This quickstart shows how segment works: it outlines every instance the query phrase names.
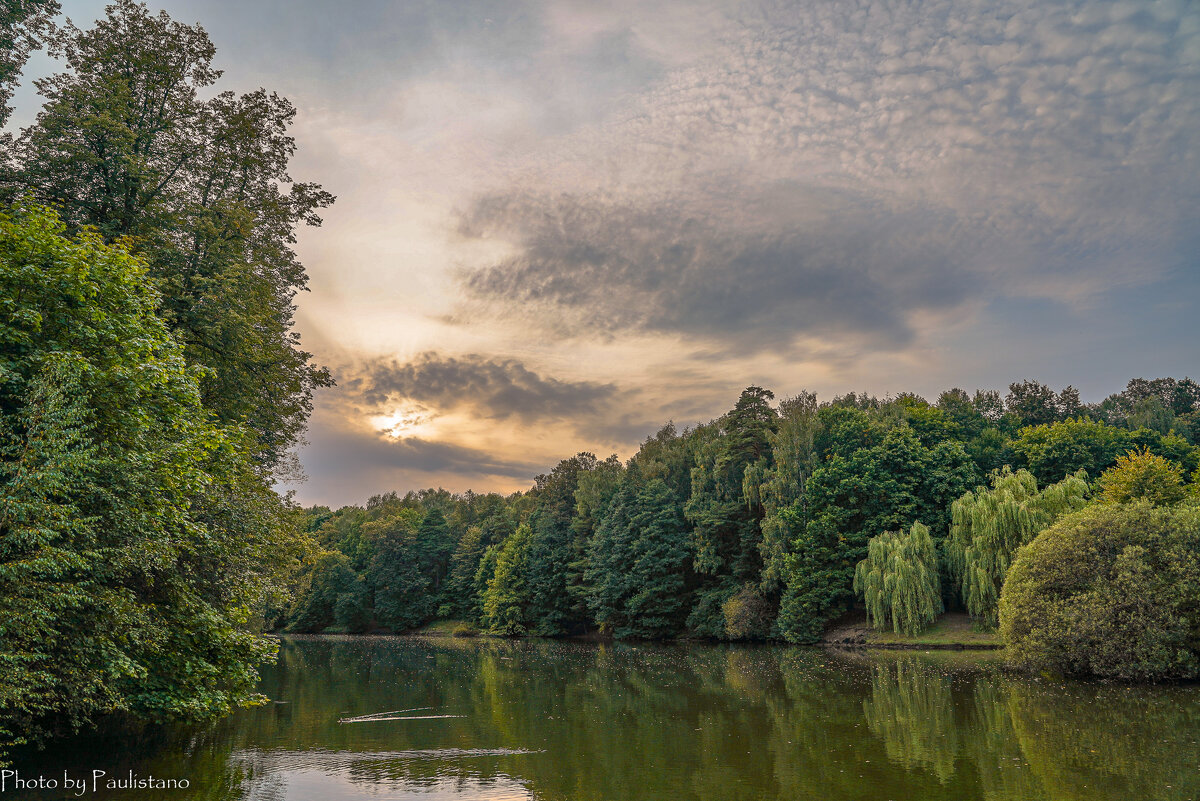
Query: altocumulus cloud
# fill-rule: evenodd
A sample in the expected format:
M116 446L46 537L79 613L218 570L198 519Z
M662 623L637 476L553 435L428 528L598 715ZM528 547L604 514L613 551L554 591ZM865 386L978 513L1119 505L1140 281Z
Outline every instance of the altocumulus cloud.
M462 235L510 244L508 256L466 266L459 279L468 301L456 321L472 320L480 309L568 335L660 333L736 343L743 350L788 344L814 334L870 349L903 348L918 338L930 319L953 318L1006 298L1039 297L1078 307L1116 289L1157 281L1186 261L1199 243L1191 219L1197 200L1195 132L1200 124L1200 12L1188 2L933 2L754 4L727 18L718 48L703 60L667 72L605 124L563 138L503 186L480 192L461 214Z
M497 420L515 418L525 423L551 418L573 419L598 413L618 395L614 384L585 381L566 381L538 374L516 359L495 359L475 354L456 356L427 352L404 364L395 360L367 363L356 369L353 376L342 381L348 392L361 398L368 406L384 410L390 404L407 401L441 410L467 408L476 416Z

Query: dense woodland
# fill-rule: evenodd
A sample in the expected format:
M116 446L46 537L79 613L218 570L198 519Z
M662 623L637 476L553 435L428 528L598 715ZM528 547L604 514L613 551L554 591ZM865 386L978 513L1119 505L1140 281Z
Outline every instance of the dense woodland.
M373 497L364 507L307 509L308 522L324 551L305 567L290 607L275 623L292 631L406 631L440 618L462 619L489 633L563 637L597 630L618 638L778 639L798 643L817 642L829 624L861 604L876 625L915 634L945 609L965 610L986 628L1000 623L1002 587L1020 548L1061 518L1098 505L1190 509L1199 457L1200 386L1188 379L1134 380L1100 404L1083 405L1072 387L1056 392L1038 382L1013 383L1007 392L947 390L932 403L910 394L884 400L854 393L822 403L808 393L775 404L771 391L750 386L718 420L684 430L666 424L627 462L582 453L562 461L527 492L504 496L431 490Z
M931 402L914 395L775 398L766 388L748 387L721 418L691 428L662 427L627 461L578 453L512 496L434 490L377 496L361 507L298 509L272 489L288 472L317 387L332 384L292 333L294 299L307 280L292 250L298 225L315 225L332 195L288 175L293 107L273 92L220 92L212 45L203 30L121 0L90 30L55 21L55 2L5 2L0 13L0 103L7 99L29 50L45 45L66 70L36 82L45 104L32 125L0 142L0 745L72 731L103 716L203 719L256 701L257 669L276 649L263 631L407 631L442 618L493 634L816 642L833 620L863 608L874 626L916 633L944 610L965 609L984 627L998 626L1018 664L1064 673L1150 678L1200 676L1200 522L1195 489L1200 458L1200 386L1188 379L1137 379L1098 405L1028 380L1005 393L950 389Z

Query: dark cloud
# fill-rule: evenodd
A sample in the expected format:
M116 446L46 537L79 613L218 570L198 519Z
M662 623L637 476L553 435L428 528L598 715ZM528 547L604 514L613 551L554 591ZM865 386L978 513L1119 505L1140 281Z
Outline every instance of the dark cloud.
M436 442L415 438L398 439L348 426L346 420L327 415L315 418L308 434L309 444L302 455L308 482L305 486L285 487L298 489L305 503L340 503L360 502L371 495L394 490L401 491L437 485L447 485L460 490L472 486L522 486L547 469L549 464L509 457L446 442Z
M951 309L969 299L971 283L954 258L955 249L943 231L936 232L937 215L892 211L880 204L830 190L817 193L797 185L778 184L719 215L712 209L679 204L648 205L582 196L493 195L481 198L463 218L461 230L467 236L499 238L514 243L518 253L498 263L462 274L465 293L497 310L581 336L642 332L681 334L690 338L738 342L742 349L777 348L804 334L857 338L881 349L902 349L914 338L909 320L914 311ZM787 215L788 206L805 208L808 214Z
M543 376L529 369L516 359L494 359L472 354L457 357L428 352L407 363L381 362L362 366L360 375L344 381L349 392L359 394L365 403L378 408L403 399L440 410L468 407L480 416L496 420L515 418L526 423L545 418L577 418L596 414L616 397L618 390L613 384L583 381L573 382Z

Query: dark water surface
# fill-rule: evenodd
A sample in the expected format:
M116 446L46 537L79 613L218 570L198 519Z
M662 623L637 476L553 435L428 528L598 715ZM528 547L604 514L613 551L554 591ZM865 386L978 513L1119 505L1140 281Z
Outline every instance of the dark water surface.
M285 639L277 666L266 670L262 690L274 702L205 727L173 727L131 736L76 739L41 754L16 754L21 778L87 779L87 790L14 791L10 783L0 798L163 799L252 799L265 801L539 799L543 801L847 799L991 799L995 801L1200 799L1200 686L1147 687L1042 681L1002 674L994 657L954 652L841 654L803 648L585 644L538 641L325 637ZM128 781L131 770L135 779L187 779L188 789L104 790L104 779ZM399 710L414 716L455 715L459 717L338 723L342 718ZM92 770L107 771L93 793Z

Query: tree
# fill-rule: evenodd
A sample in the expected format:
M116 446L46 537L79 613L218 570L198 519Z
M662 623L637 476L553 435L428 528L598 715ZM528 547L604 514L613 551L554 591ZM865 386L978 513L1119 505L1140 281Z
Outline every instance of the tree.
M486 577L481 580L477 580L485 554L491 548L504 542L516 530L511 518L503 504L503 499L493 494L491 498L501 504L479 523L468 527L459 541L451 558L446 584L445 598L439 612L442 617L461 616L478 623L482 615L482 596L492 572L485 570Z
M102 713L126 711L148 718L209 716L255 701L256 666L271 656L273 645L255 633L254 611L282 587L288 566L300 556L302 540L276 496L262 482L251 459L253 438L239 426L216 424L201 405L198 374L186 365L182 350L156 312L161 301L141 261L89 232L70 239L55 214L31 205L0 213L0 616L0 660L8 677L0 698L0 715L14 732L38 734L73 728Z
M765 593L777 595L784 584L786 573L786 561L791 544L808 519L806 492L807 482L818 464L817 437L822 427L816 396L810 392L780 402L778 428L769 436L772 452L772 466L765 470L759 491L763 506L761 554L763 561L761 584Z
M202 27L182 25L131 0L116 0L92 29L85 31L68 24L50 38L51 53L65 60L68 71L36 82L46 102L34 125L22 132L15 146L16 173L4 182L10 199L30 192L39 201L58 208L70 231L93 225L108 242L122 240L145 259L162 292L168 319L190 362L208 368L201 378L202 400L225 423L244 423L257 434L256 457L265 470L280 469L288 449L297 442L311 408L312 389L331 383L328 373L311 365L293 330L294 297L308 281L293 251L297 224L319 225L316 212L334 199L314 184L292 182L286 168L296 146L287 132L296 111L287 100L261 90L238 96L225 91L206 101L199 98L221 75L212 66L214 49Z
M890 627L897 633L916 635L929 625L943 610L936 549L927 528L915 521L908 532L885 532L871 539L868 545L868 556L856 566L853 589L864 598L869 622L879 631Z
M364 527L364 532L373 544L373 553L367 573L375 596L375 615L379 622L397 630L414 629L432 618L436 609L436 599L430 592L432 581L427 572L429 566L423 563L419 533L422 521L421 509L412 506L398 505Z
M1193 506L1154 507L1144 501L1126 504L1100 504L1063 518L1018 553L1000 599L1000 629L1010 661L1032 670L1127 680L1190 679L1200 677L1200 604L1200 510Z
M1072 386L1065 387L1057 396L1047 385L1034 381L1025 380L1021 382L1010 384L1009 393L1005 399L1005 408L1007 413L1014 416L1020 426L1043 425L1060 421L1080 413L1082 407L1078 391Z
M1129 430L1084 418L1075 418L1052 424L1024 428L1010 444L1015 467L1026 467L1042 485L1055 482L1082 469L1093 477L1115 464L1118 457L1132 449L1143 447L1180 463L1188 470L1195 469L1199 451L1180 437L1172 435L1164 436L1148 429Z
M683 509L693 527L696 551L695 567L698 572L717 577L729 576L740 582L755 579L761 570L761 531L759 527L762 511L759 489L771 451L770 438L777 426L777 414L768 403L775 395L767 390L752 385L742 392L734 408L714 424L697 431L696 463L692 470L691 494Z
M0 127L6 122L12 109L6 105L11 98L19 75L31 51L40 47L51 30L51 19L60 9L59 3L54 0L5 0L0 6Z
M1039 492L1033 475L1024 469L1014 473L1007 467L990 475L990 488L980 487L964 494L951 505L951 528L945 551L951 575L961 588L962 599L969 613L987 625L995 626L998 600L1009 569L1020 548L1062 515L1082 508L1089 488L1083 470Z
M531 600L528 578L532 533L528 524L521 524L502 546L495 546L494 572L488 580L482 603L484 625L493 633L512 636L528 633L532 623L529 611Z
M561 461L549 475L538 476L530 495L536 505L530 519L530 537L526 578L530 595L529 620L539 636L556 636L582 629L586 624L586 602L580 593L572 590L581 580L579 560L586 551L587 528L572 527L576 508L576 495L581 477L602 465L593 454L585 452Z
M305 569L306 574L295 594L295 605L286 627L287 631L307 633L319 633L337 623L344 625L360 622L357 610L351 611L362 599L358 578L345 554L326 551L315 556Z
M958 442L944 442L932 449L924 447L906 424L888 430L880 444L856 450L845 456L835 454L817 469L809 481L807 491L812 517L793 543L788 560L788 577L777 626L781 635L793 642L813 642L819 639L827 622L847 609L853 598L853 578L857 564L867 556L868 541L879 532L910 527L917 520L928 521L930 530L943 539L949 523L946 511L951 501L977 480L977 471Z
M1115 466L1105 471L1097 480L1098 500L1103 503L1116 504L1143 501L1155 506L1171 506L1187 498L1188 493L1183 481L1183 468L1179 465L1144 449L1140 451L1131 451L1125 455L1117 458Z
M674 493L661 477L646 477L636 459L623 478L591 542L587 583L590 588L589 605L597 624L617 637L657 638L674 636L681 630L690 605L689 584L693 551L689 531Z

